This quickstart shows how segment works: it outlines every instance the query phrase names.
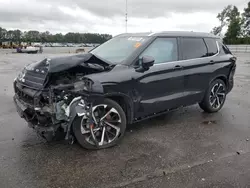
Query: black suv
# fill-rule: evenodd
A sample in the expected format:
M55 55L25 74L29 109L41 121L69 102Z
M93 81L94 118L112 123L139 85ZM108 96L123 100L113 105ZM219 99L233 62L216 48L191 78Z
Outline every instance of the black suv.
M218 37L207 33L185 32L162 32L158 33L148 33L122 34L115 37L87 53L83 54L43 60L26 66L14 81L15 94L14 99L18 113L28 122L29 126L35 129L41 136L49 141L62 137L72 143L75 137L84 148L93 149L107 148L119 142L125 133L126 125L158 115L180 107L198 103L203 110L210 113L216 112L221 109L225 101L227 93L231 92L236 65L236 59Z

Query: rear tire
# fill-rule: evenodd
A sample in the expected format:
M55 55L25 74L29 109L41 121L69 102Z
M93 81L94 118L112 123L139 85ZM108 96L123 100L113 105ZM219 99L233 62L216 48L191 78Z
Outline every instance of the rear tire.
M94 140L90 133L86 123L86 119L83 117L76 117L73 123L73 132L79 144L83 147L87 149L92 149L92 150L108 148L113 146L119 143L123 137L126 129L126 116L123 110L120 105L116 102L110 99L104 99L103 103L99 104L93 105L93 114L98 122L101 117L104 117L108 112L113 111L108 116L104 118L103 122L101 121L96 125L95 123L94 126L95 126L93 130L95 130L96 141L98 141L98 145L96 145ZM102 139L102 134L103 136L104 139ZM109 119L106 118L109 117Z
M218 112L223 106L226 99L226 86L224 82L220 79L217 79L212 82L207 90L203 99L202 102L199 103L200 108L204 110L206 112L211 113Z

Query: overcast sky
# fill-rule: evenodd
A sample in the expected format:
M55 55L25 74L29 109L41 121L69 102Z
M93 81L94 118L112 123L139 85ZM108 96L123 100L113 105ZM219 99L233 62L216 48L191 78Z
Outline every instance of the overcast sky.
M69 32L86 32L109 33L113 35L125 32L125 4L126 0L0 0L0 26L9 29L34 30L45 31L47 30L53 33L60 32L64 33ZM153 31L151 32L166 30L176 30L201 31L208 32L219 23L216 18L217 13L221 11L226 5L231 4L235 5L241 10L247 6L248 0L128 0L128 32Z

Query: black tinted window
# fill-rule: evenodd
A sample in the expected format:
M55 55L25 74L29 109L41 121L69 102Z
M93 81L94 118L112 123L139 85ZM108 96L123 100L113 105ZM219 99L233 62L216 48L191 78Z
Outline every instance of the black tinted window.
M183 58L184 60L189 59L199 58L207 56L207 48L205 44L203 39L201 38L183 38L182 41L182 50Z
M226 55L227 54L231 54L231 52L225 44L222 44L222 48Z
M204 39L208 49L208 53L207 56L212 56L218 53L218 50L217 45L215 39L206 38Z
M152 56L155 60L155 64L160 63L168 62L170 61L174 61L178 60L177 39L175 38L157 38L153 43L149 45L146 49L140 56L141 57L146 55L148 56Z
M231 54L231 51L225 46L227 45L224 45L221 41L217 41L219 46L220 52L220 54Z

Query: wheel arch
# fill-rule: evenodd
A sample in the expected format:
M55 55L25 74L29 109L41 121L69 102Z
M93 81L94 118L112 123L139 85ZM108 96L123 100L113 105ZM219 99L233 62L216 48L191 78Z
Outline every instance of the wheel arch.
M121 106L125 113L127 119L127 123L130 124L133 122L133 118L134 114L133 111L134 113L133 103L130 97L124 94L118 93L108 93L110 94L105 94L105 98L107 98L113 100L119 104Z
M209 84L209 85L214 81L217 79L218 79L222 80L225 84L227 89L228 89L228 79L226 75L220 74L222 75L218 75L212 79L211 80Z

